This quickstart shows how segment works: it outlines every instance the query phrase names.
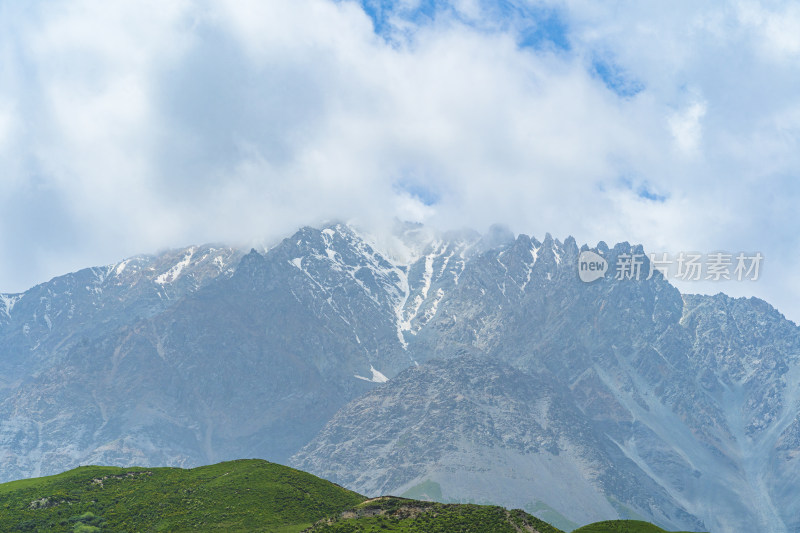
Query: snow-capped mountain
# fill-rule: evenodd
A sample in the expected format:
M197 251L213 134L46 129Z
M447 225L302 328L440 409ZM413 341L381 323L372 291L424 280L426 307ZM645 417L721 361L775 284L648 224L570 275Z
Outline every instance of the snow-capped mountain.
M564 525L617 516L641 516L670 527L685 529L791 531L800 529L797 488L800 441L800 330L766 303L756 299L682 295L658 274L640 281L605 278L587 285L577 278L577 242L516 236L498 226L483 235L470 231L439 233L418 225L402 224L392 236L370 236L343 224L303 229L265 252L205 245L145 256L56 278L21 294L0 295L0 480L52 473L83 463L191 466L244 456L292 463L366 494L410 492L453 501L486 501L525 508ZM611 248L600 242L593 250L613 264L620 254L643 251L624 242Z
M166 251L158 255L145 255L129 258L117 264L86 269L59 277L36 286L21 294L0 294L0 386L26 377L38 369L38 364L51 365L55 358L61 357L82 336L95 336L119 324L130 322L131 318L148 317L163 311L176 300L197 290L218 277L230 277L242 256L241 252L226 246L193 247Z
M598 519L607 512L597 502L604 500L623 516L644 516L666 526L683 529L793 531L798 528L795 494L797 479L798 373L800 330L762 300L681 294L658 274L647 280L616 280L611 276L591 284L582 283L576 274L579 249L572 238L562 243L546 235L543 242L521 235L471 257L454 287L439 300L437 312L418 333L408 349L416 361L469 357L505 364L530 376L529 382L546 379L560 395L533 399L563 406L566 397L590 428L575 438L575 417L531 415L557 437L555 446L530 449L528 441L515 439L504 412L516 390L504 378L473 391L478 375L440 384L441 374L432 370L402 376L344 408L293 460L294 464L369 494L411 491L434 485L443 500L503 501L506 505L547 509L553 522ZM569 471L560 463L567 458L583 476L557 491L547 479ZM618 255L644 252L623 242L611 249L603 243L593 250L615 265ZM486 405L503 407L486 410L482 440L475 441L475 415ZM532 442L543 437L533 428L525 433ZM453 423L446 424L437 417L441 413ZM437 398L448 406L436 408Z

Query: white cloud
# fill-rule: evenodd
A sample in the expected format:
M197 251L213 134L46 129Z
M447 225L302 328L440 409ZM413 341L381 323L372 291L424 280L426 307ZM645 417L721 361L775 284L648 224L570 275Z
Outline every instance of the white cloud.
M670 116L668 120L669 125L676 144L680 151L686 154L692 154L698 151L702 135L702 127L701 120L706 113L706 105L702 102L694 102L685 109Z
M574 235L581 241L638 241L655 250L758 250L784 265L796 261L795 211L800 98L797 94L798 10L791 4L743 2L728 7L683 1L666 4L571 1L519 3L510 16L482 1L463 0L418 24L405 16L420 6L410 1L385 14L395 32L389 42L374 33L370 18L355 1L291 0L225 2L189 0L181 2L85 2L3 5L0 30L0 155L5 171L0 190L17 202L0 217L0 278L6 290L16 290L61 272L167 246L217 240L242 241L277 238L303 224L334 218L357 219L373 225L395 215L447 226L486 226L499 220L532 235ZM556 45L519 48L526 26L542 31L546 20L491 20L543 10L561 20L569 50ZM800 319L800 286L787 290L766 274L757 287L728 289L760 293ZM638 94L617 94L597 75L597 61L607 65Z
M783 60L797 60L800 55L800 7L795 3L788 3L781 6L777 9L770 9L764 5L750 1L738 3L738 16L743 26L751 28L754 32L760 51L772 59Z
M13 107L10 103L0 100L0 150L6 148L11 139L12 133L14 128L15 114Z

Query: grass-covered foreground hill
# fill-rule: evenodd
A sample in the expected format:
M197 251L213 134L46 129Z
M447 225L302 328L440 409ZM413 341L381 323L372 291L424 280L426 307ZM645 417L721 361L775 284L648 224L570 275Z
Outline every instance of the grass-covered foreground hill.
M166 532L183 531L351 533L378 531L412 533L564 533L527 513L495 506L464 504L444 504L392 497L370 499L302 471L261 460L239 460L191 469L167 468L131 468L84 466L57 475L0 484L0 532ZM642 522L613 521L580 528L579 533L659 533L663 530Z
M559 530L521 510L507 510L501 507L469 504L444 504L393 497L382 497L364 501L355 507L337 516L322 520L309 529L308 533L355 533L380 531L410 533L441 533L458 532L481 533L564 533Z
M668 533L665 530L647 522L634 520L611 520L592 524L585 526L573 531L573 533ZM680 533L687 533L685 532L677 532Z
M240 460L186 470L177 468L129 468L84 466L53 476L11 482L0 485L0 531L39 531L43 532L104 531L263 531L287 533L301 531L324 517L353 507L366 498L334 484L298 470L260 460Z

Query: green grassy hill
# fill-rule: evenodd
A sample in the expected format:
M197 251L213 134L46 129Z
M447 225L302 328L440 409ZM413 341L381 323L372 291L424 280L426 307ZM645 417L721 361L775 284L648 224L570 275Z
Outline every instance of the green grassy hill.
M495 506L467 504L445 504L394 497L370 499L307 473L262 460L239 460L191 469L167 468L131 468L84 466L61 474L0 484L0 532L178 532L183 531L351 533L380 531L410 533L563 533L558 529L521 510L509 510ZM609 521L582 527L574 533L663 533L662 529L645 522L631 521Z
M667 533L667 531L648 522L633 520L611 520L587 525L573 531L573 533ZM687 533L685 532L676 532L679 533Z
M520 510L507 510L501 507L469 504L444 504L393 497L383 497L365 501L354 508L338 516L320 521L307 531L311 533L354 533L378 531L410 533L443 533L458 532L481 533L564 533L550 525Z
M186 470L175 468L126 468L86 466L53 476L16 481L0 485L0 531L72 532L77 531L264 531L286 533L302 531L323 517L343 511L363 501L364 497L334 484L298 470L260 460L240 460Z

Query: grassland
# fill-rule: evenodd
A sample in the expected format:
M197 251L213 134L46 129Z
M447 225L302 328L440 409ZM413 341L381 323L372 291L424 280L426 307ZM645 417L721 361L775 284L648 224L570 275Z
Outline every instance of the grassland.
M598 522L574 530L573 533L667 533L667 531L650 523L636 520L614 520L610 521ZM678 533L688 533L686 532L675 532Z
M57 475L0 484L0 532L61 532L84 533L111 532L207 532L342 533L381 532L420 533L564 533L522 510L508 510L497 506L470 504L448 504L393 497L370 499L307 473L262 460L239 460L190 469L168 468L131 468L84 466ZM662 529L646 522L614 520L577 528L576 533L665 533Z
M507 510L501 507L470 504L444 504L392 497L382 497L363 502L354 508L338 516L321 521L308 531L311 533L356 533L378 531L405 533L445 533L458 532L481 533L520 533L524 532L553 533L564 533L550 525L520 510Z
M17 481L0 485L0 531L64 532L121 531L265 531L283 533L299 532L326 516L351 508L364 500L363 496L301 471L260 460L240 460L186 470L175 468L126 468L86 466L53 476Z

